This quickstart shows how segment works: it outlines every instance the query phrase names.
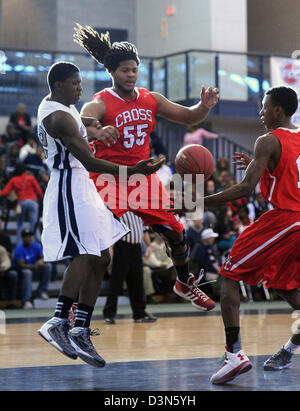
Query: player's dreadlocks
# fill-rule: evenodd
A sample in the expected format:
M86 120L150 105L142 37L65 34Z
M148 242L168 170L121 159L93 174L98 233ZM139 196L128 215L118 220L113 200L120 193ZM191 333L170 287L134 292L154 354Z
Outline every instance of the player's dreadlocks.
M99 33L89 26L84 27L77 23L76 22L77 27L75 27L74 41L82 47L99 63L103 64L108 71L108 72L115 71L118 67L121 61L128 60L135 60L139 66L140 61L136 47L132 44L128 42L115 42L111 45L109 32L99 34Z

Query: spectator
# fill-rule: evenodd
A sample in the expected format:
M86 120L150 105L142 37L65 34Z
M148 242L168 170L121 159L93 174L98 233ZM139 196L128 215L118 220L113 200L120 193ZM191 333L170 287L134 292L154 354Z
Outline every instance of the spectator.
M168 154L167 150L162 141L162 140L154 130L150 135L150 142L151 152L157 156L161 154L165 156L167 160Z
M163 240L159 235L160 234L154 233L154 240L151 242L152 250L151 254L147 260L144 260L144 263L151 268L154 285L155 290L157 294L161 296L161 302L173 302L178 301L177 296L173 293L173 289L174 283L176 279L176 271L174 267L173 263L170 257L167 256L165 244Z
M37 144L36 140L33 136L29 136L27 140L26 144L23 145L19 152L19 157L20 161L24 161L28 154L35 154L37 149Z
M193 220L192 222L192 226L189 227L187 231L186 238L187 236L187 242L189 246L190 250L191 253L194 248L194 246L200 242L201 240L201 234L204 228L202 219L197 219L199 220Z
M19 157L19 149L17 145L13 145L7 158L7 161L6 170L9 177L13 176L14 173L17 166L20 162Z
M6 158L5 156L1 156L0 159L0 189L4 189L3 188L6 184L8 182L9 178L6 168Z
M207 207L207 205L204 209L203 222L205 227L207 228L211 228L215 229L217 222L219 211L219 207ZM215 183L213 179L208 179L204 184L204 196L212 195L216 193L216 188Z
M37 239L40 240L40 233L38 229L36 230L37 222L38 224L39 212L38 197L42 199L43 197L43 193L36 179L31 175L26 172L26 166L21 163L16 168L15 173L15 177L11 178L2 191L0 191L0 196L8 196L14 189L20 206L20 213L17 218L17 241L21 242L21 232L23 228L24 220L28 215L31 231L36 234Z
M128 293L134 322L138 323L143 322L155 322L157 318L146 312L146 306L143 281L143 268L141 244L144 237L144 226L141 218L130 212L128 212L119 219L132 231L116 243L113 248L112 267L109 283L109 289L105 305L103 311L103 315L107 324L114 324L117 311L118 296L121 295L123 283L126 279Z
M16 299L17 285L17 277L14 275L14 271L10 271L11 265L11 258L7 250L2 246L0 246L0 279L6 284L8 293L7 294L7 304L5 308L9 309L18 307L13 303Z
M213 179L215 182L216 188L216 192L218 192L222 190L225 185L233 175L231 171L230 172L230 167L228 159L225 157L221 157L217 160L216 167L216 168L213 174Z
M10 117L9 122L14 124L17 129L20 133L20 137L22 138L24 144L27 140L30 135L31 137L31 132L32 128L31 119L30 115L26 112L26 105L22 103L19 103L16 108L16 111L10 115Z
M203 138L214 139L218 138L218 134L209 131L204 128L203 129L203 124L202 122L200 127L200 125L191 125L187 126L187 132L184 136L184 139L183 146L191 144L198 144L202 145L203 143Z
M43 259L43 253L42 246L38 243L33 241L33 232L27 229L22 231L22 242L17 245L14 251L13 261L12 265L14 269L13 274L16 278L20 273L21 279L21 288L22 304L24 309L29 309L33 308L32 299L32 281L39 279L39 285L36 292L38 298L48 299L48 294L47 294L50 277L51 267L51 263L45 263Z
M220 209L219 217L216 229L219 235L219 240L218 238L217 246L221 256L225 258L226 254L232 248L233 244L237 237L235 230L235 224L232 218L233 214L231 209L229 206L225 206Z
M4 151L6 155L9 155L12 146L16 145L17 146L21 143L22 145L22 140L20 140L20 131L15 127L14 123L8 123L6 127L6 133L1 136L3 147L4 145Z
M269 210L273 209L273 206L264 199L260 192L256 194L255 199L253 203L255 216L255 220L259 218L263 213Z
M218 260L219 256L216 248L214 244L218 234L214 232L211 228L209 228L202 231L201 237L201 241L195 246L191 254L190 259L190 269L193 274L197 275L202 268L205 272L205 280L209 281L214 280L218 278L218 273L220 266Z
M36 178L37 178L41 170L45 171L49 174L49 170L47 165L45 161L45 155L42 146L38 146L35 153L29 153L23 161L24 164L26 164L28 170L32 172L35 177Z
M239 235L243 232L246 227L251 224L251 221L249 217L249 210L247 205L245 204L241 204L240 206L239 204L237 211L237 215L232 219L235 221L236 225L236 234Z

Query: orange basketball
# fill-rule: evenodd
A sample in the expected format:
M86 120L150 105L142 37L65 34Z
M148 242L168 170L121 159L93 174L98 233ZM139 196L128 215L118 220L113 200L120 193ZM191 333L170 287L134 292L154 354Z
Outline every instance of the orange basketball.
M193 144L182 147L184 148L180 149L175 158L175 168L176 172L182 176L185 174L190 174L194 175L199 174L203 174L205 182L212 174L214 169L214 160L212 155L210 151L201 145L197 144Z

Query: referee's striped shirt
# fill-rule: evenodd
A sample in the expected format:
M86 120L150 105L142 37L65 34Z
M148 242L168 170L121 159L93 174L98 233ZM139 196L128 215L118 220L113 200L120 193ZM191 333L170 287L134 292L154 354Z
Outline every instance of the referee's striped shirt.
M141 218L129 211L123 215L120 219L131 231L125 236L122 239L122 241L125 241L133 244L142 243L143 241L144 234L145 228L144 224Z

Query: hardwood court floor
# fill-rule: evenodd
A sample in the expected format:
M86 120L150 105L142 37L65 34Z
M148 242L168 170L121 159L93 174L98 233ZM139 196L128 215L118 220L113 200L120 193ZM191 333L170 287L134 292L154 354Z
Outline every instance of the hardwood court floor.
M85 370L83 375L88 375L91 382L85 389L95 388L92 382L95 375L111 373L111 383L97 389L116 389L114 383L119 380L119 390L126 389L131 386L146 390L151 386L154 390L164 389L162 381L156 380L156 385L146 384L141 384L143 380L143 372L155 372L159 376L163 368L168 379L178 373L188 374L195 365L197 369L208 369L201 386L207 387L211 373L219 366L217 359L224 354L224 341L223 324L219 311L204 314L193 311L180 313L180 304L177 311L159 313L159 307L152 307L151 312L158 312L158 321L154 323L134 323L128 315L118 318L115 325L105 325L101 315L95 315L95 319L92 323L92 328L99 328L101 334L97 337L92 337L96 348L109 364L103 370L95 369L78 359L74 361L64 356L37 335L37 330L46 319L37 317L27 320L23 318L7 319L6 334L0 336L0 377L15 375L13 369L24 374L41 372L47 382L51 381L50 375L54 369L64 375L72 376L72 370ZM282 344L286 342L291 334L291 328L295 320L284 304L281 309L272 310L244 311L241 318L243 349L262 369L263 358L278 351ZM300 369L296 366L295 384L290 385L290 389L300 389ZM251 388L256 387L270 389L270 382L262 386L258 377L253 383L253 376ZM200 385L188 386L183 382L176 389L198 390ZM31 387L26 380L27 389L42 389L35 386L33 378ZM131 369L133 381L127 380L126 375L130 376ZM143 370L134 376L134 369ZM74 382L71 387L66 386L65 390L74 389ZM272 380L274 372L266 376ZM300 356L296 355L298 364L300 365ZM16 379L11 386L18 386ZM268 309L273 305L266 303ZM275 380L280 375L275 373ZM171 385L174 389L174 380ZM247 374L241 378L246 378Z

